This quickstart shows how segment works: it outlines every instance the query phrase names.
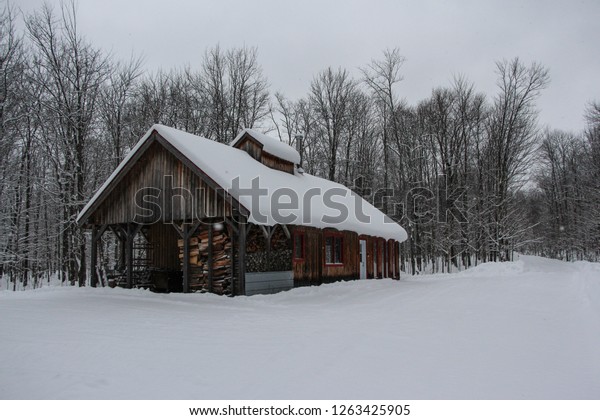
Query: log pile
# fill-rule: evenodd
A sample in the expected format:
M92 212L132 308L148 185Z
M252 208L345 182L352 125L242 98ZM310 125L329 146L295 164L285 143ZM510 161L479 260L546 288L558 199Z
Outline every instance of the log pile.
M231 292L232 268L232 243L227 230L213 230L212 261L212 292L219 294L228 294ZM198 230L189 240L190 258L190 289L193 291L209 291L209 234L207 226L201 226ZM178 240L180 262L183 264L183 251L184 243L182 238Z
M262 230L257 226L253 226L249 231L247 236L246 261L246 272L255 272L286 271L291 270L292 264L292 257L291 242L280 227L275 228L272 234L270 251L267 248L267 240Z
M259 272L282 271L287 271L292 269L292 250L276 250L271 252L261 251L247 254L246 263L246 268L247 272Z
M266 240L263 233L258 226L253 226L247 231L246 245L247 243L246 250L247 254L252 254L258 252L264 251L266 248Z

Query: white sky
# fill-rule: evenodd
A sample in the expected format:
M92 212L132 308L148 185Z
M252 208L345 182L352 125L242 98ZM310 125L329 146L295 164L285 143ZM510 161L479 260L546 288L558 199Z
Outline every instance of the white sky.
M526 62L537 61L550 68L551 84L540 99L540 122L553 128L578 131L583 128L583 112L587 102L600 99L600 0L544 1L511 0L485 1L465 0L461 1L373 0L369 1L259 0L250 1L172 0L78 0L79 29L94 45L111 52L118 58L127 59L133 53L145 57L145 68L149 70L198 65L206 48L219 44L225 48L244 45L259 47L259 60L270 83L272 92L281 91L294 100L307 94L312 76L326 67L344 67L358 75L357 68L366 64L373 58L380 58L382 49L398 47L407 60L403 68L404 79L397 92L413 105L430 94L432 88L449 85L454 75L463 74L481 91L492 96L495 92L495 60L518 56ZM41 0L13 0L14 4L27 12L40 6Z

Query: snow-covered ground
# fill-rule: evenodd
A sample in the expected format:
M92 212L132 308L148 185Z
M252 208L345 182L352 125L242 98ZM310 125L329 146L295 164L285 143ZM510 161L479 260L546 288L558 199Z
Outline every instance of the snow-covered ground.
M600 264L563 262L524 256L517 262L484 264L463 273L414 277L404 276L402 281L381 280L357 281L293 290L279 295L229 298L209 295L155 294L138 290L51 287L22 292L0 292L0 399L122 399L565 399L600 399Z

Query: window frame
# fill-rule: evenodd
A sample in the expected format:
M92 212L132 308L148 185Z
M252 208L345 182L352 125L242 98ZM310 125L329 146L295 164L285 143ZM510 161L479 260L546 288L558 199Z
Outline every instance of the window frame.
M328 267L343 266L345 261L344 254L344 237L343 233L339 232L325 232L323 238L324 243L323 250L323 257L324 265ZM327 262L327 238L332 238L332 262ZM340 249L339 262L335 262L336 258L335 257L336 242L338 239L340 242Z

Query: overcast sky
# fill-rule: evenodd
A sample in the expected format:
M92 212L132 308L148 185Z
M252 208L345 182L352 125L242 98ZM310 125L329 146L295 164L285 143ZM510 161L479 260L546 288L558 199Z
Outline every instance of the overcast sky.
M144 57L145 67L150 70L198 65L206 48L219 44L223 47L256 46L259 51L259 60L270 83L272 92L281 91L291 98L296 99L307 94L312 76L326 67L344 67L358 75L357 68L382 55L382 49L398 47L407 60L403 68L404 81L398 86L398 93L411 105L427 97L434 87L450 85L454 75L463 74L481 91L491 96L496 92L495 61L518 56L527 63L538 61L550 69L551 84L539 100L540 122L553 128L578 131L583 128L583 112L587 102L600 99L600 0L544 1L511 0L493 1L385 1L239 0L235 1L179 0L78 0L79 29L95 45L113 53L116 57L126 59L133 53ZM28 12L40 6L41 0L12 0L13 4Z

